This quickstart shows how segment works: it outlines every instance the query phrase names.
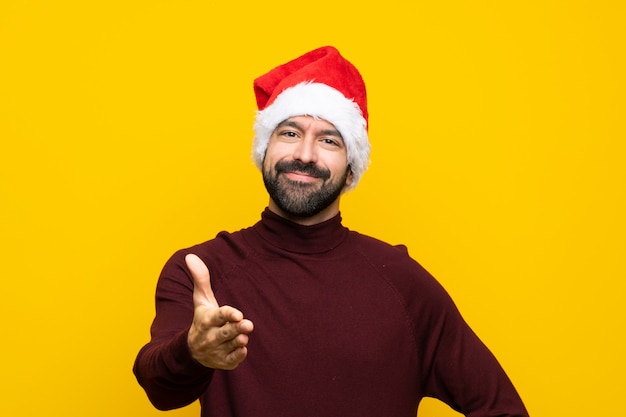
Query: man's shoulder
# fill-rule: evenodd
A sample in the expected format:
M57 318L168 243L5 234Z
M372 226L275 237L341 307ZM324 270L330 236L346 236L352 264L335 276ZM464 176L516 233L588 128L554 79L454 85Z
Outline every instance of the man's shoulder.
M351 244L358 250L365 254L376 256L407 258L409 257L408 248L402 244L392 244L375 237L363 234L352 230L350 233Z
M423 265L410 255L407 246L400 244L394 245L374 237L351 231L351 242L362 260L367 263L383 277L387 280L388 283L397 289L398 293L409 298L418 294L430 293L436 299L440 299L439 295L445 293L438 282Z
M173 263L184 264L184 257L188 254L194 254L198 256L208 265L216 265L225 261L232 262L245 257L248 255L250 245L246 244L246 236L249 235L251 227L235 231L220 231L211 239L176 250L168 262Z
M375 237L355 232L351 232L351 244L354 250L371 264L376 267L384 268L388 271L400 272L399 271L423 274L425 272L423 268L409 253L408 247L403 244L392 244Z
M246 236L250 233L251 228L245 228L235 231L228 231L224 230L219 232L212 238L200 243L196 244L190 248L211 248L223 246L229 246L244 241Z

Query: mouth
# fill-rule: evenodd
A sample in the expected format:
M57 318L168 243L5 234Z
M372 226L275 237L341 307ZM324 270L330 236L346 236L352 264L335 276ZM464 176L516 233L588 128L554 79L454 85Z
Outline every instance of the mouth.
M316 176L306 173L299 171L287 171L283 173L287 179L295 182L306 183L312 183L318 181L320 178Z
M330 178L330 171L312 164L306 164L296 160L291 161L281 161L277 162L274 168L277 175L284 175L287 180L294 183L298 183L302 185L313 184L319 182L319 181L324 182Z

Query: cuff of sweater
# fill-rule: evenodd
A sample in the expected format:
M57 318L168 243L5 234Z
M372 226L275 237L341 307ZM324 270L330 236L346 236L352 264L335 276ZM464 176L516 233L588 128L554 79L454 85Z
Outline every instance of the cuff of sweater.
M170 357L177 359L172 364L176 369L171 369L172 373L181 375L200 376L209 374L214 370L211 368L207 368L192 357L188 344L188 331L186 330L178 334L170 345L171 353Z

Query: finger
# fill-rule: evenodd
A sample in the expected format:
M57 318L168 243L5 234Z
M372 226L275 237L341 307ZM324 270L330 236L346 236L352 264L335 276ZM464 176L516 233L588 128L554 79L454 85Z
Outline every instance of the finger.
M199 336L205 341L214 346L225 344L232 345L231 348L243 346L242 341L247 341L249 335L252 331L252 323L248 320L243 320L239 322L227 322L223 324L219 324L217 320L212 322L209 320L196 322L196 328L200 331Z
M194 307L201 305L211 306L216 308L219 306L211 286L210 273L207 267L201 259L196 254L189 254L185 256L185 261L194 281L194 294L193 292Z
M230 323L218 329L214 334L214 345L226 350L229 351L235 350L237 348L246 346L249 336L238 332L236 327L231 323Z
M223 306L216 309L210 310L207 315L205 319L207 326L214 327L219 327L224 326L230 323L234 324L231 328L238 329L238 322L241 322L243 319L243 313L235 308L228 306ZM239 333L239 329L235 332ZM247 319L246 322L250 322ZM243 327L245 329L247 325Z
M224 369L231 370L237 367L247 356L248 352L247 347L241 347L234 350L227 355L225 359L225 364Z
M247 319L244 319L237 323L237 328L239 333L244 334L250 334L254 330L254 326L253 322Z
M245 334L240 334L234 338L230 341L231 351L233 351L240 348L247 347L247 345L249 341L249 336Z

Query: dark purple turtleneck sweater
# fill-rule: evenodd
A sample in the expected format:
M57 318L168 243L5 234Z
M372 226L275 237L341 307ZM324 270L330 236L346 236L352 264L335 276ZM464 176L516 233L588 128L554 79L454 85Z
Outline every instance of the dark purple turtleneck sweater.
M228 417L331 417L415 417L420 399L425 396L438 398L465 415L473 417L528 416L525 408L512 384L494 357L466 324L449 297L436 280L408 255L405 246L392 246L342 227L340 216L314 226L300 226L265 210L259 223L235 233L221 232L215 239L174 254L164 267L156 290L156 315L151 329L152 339L138 354L133 372L153 403L159 409L179 408L200 398L203 416ZM256 325L249 342L247 359L233 371L212 370L204 367L191 358L187 345L187 333L193 317L193 281L183 259L187 253L195 253L205 262L211 273L212 286L219 304L239 308Z

